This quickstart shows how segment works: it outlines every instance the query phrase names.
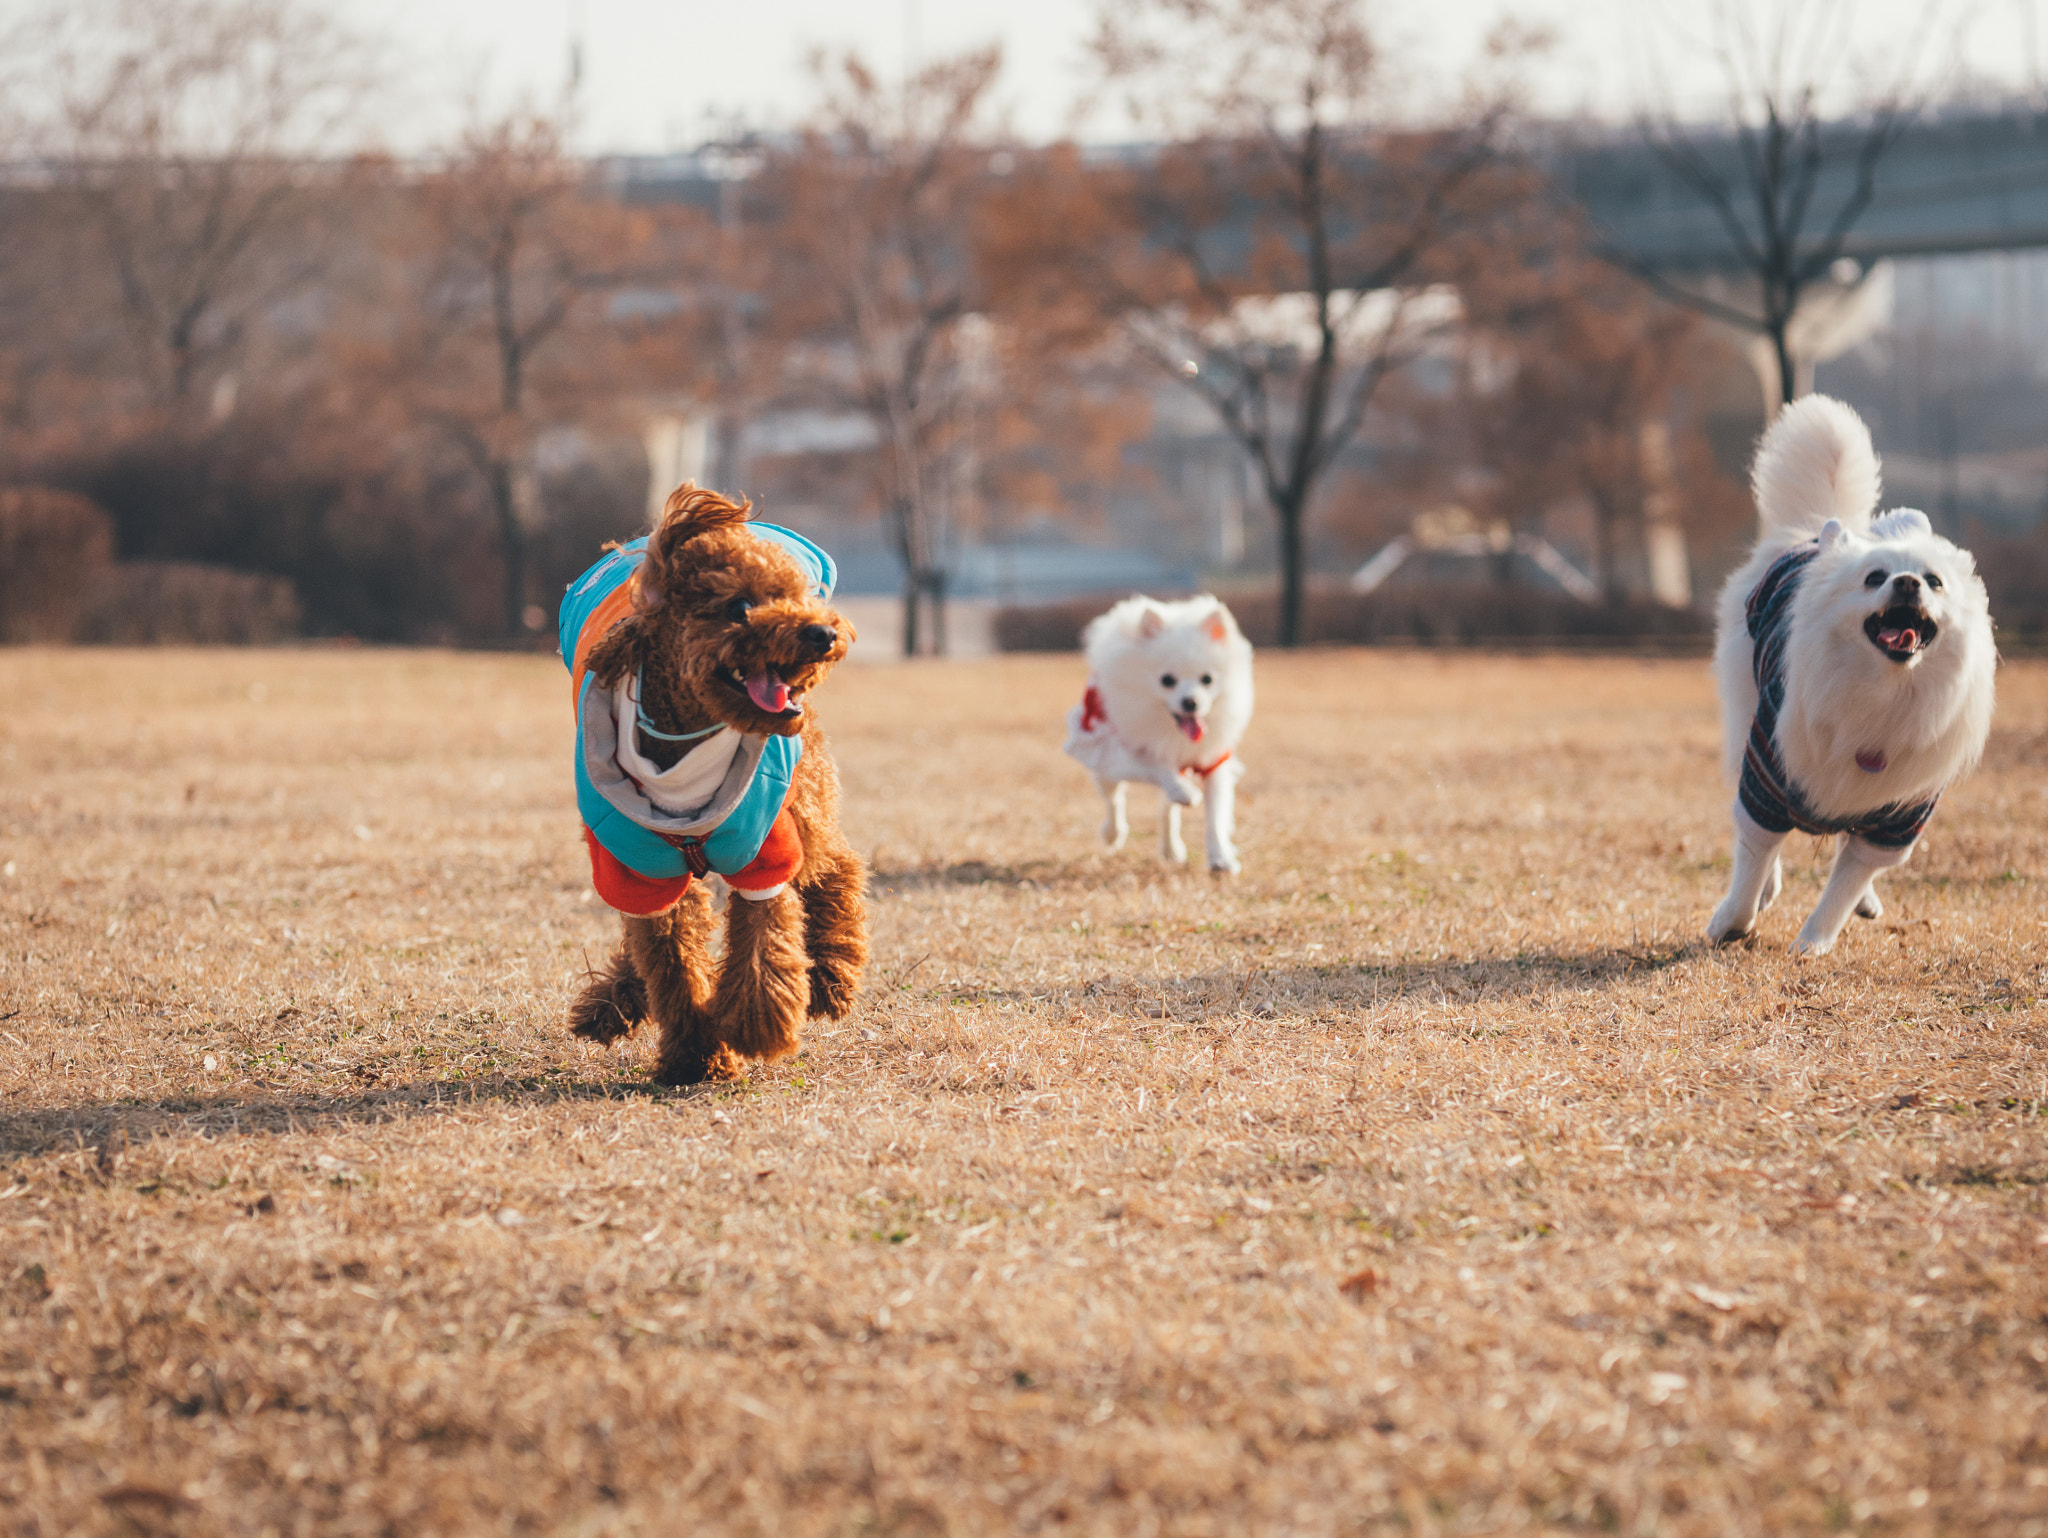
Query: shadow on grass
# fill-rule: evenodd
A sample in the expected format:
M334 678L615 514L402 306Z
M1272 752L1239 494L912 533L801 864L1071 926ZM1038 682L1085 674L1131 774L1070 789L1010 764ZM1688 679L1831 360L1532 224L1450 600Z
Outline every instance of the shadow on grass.
M95 1150L104 1168L122 1147L160 1137L209 1137L246 1132L283 1133L346 1125L371 1125L491 1103L540 1106L599 1101L664 1100L677 1103L715 1096L735 1086L717 1082L673 1090L642 1079L589 1081L490 1076L455 1082L417 1082L347 1094L301 1093L168 1097L163 1099L72 1103L0 1112L0 1163L66 1149Z
M1715 953L1704 941L1672 945L1602 948L1572 953L1531 952L1460 960L1259 964L1149 977L1124 974L1042 989L952 987L931 992L967 1002L1056 1003L1071 1007L1093 1000L1150 1014L1143 1006L1167 1007L1176 1019L1189 1018L1180 1008L1226 1014L1265 1006L1265 1012L1311 1011L1335 1005L1366 1008L1423 998L1454 1004L1478 1004L1564 990L1596 988L1631 978L1646 977Z
M1044 860L1010 865L968 860L948 865L929 865L892 869L874 868L869 877L871 895L881 898L951 886L1001 886L1024 889L1062 889L1083 885L1101 886L1102 874L1071 862Z

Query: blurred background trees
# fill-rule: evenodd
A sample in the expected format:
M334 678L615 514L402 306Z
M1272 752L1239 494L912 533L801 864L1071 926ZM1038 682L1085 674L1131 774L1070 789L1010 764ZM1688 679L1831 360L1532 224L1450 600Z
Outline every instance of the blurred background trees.
M2038 447L2048 272L1948 247L2024 240L2029 197L2048 204L2034 115L2006 106L1936 111L1934 66L1852 69L1831 0L1724 0L1659 32L1720 49L1726 123L1672 113L1633 128L1533 120L1519 85L1541 41L1507 27L1476 49L1465 75L1422 74L1357 0L1131 0L1104 7L1087 62L1092 98L1124 109L1135 139L1022 143L1005 124L1001 52L988 47L886 71L854 52L815 55L811 111L786 134L728 122L686 154L596 157L578 150L574 82L550 105L480 113L436 151L398 158L375 148L396 62L310 0L51 0L0 25L0 486L0 635L248 639L299 632L397 641L545 645L560 587L684 477L743 493L835 550L851 602L871 593L908 654L946 649L949 599L1016 608L1073 597L1077 613L1130 589L1225 591L1258 639L1698 631L1704 600L1747 536L1744 460L1777 396L1821 380L1873 417L1897 494L2000 550L1999 574L2037 572L2048 453ZM1070 614L1008 627L1070 645Z

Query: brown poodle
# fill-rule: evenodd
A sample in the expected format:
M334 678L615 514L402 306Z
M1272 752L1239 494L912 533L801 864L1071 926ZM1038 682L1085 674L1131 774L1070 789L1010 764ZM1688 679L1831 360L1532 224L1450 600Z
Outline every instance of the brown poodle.
M769 739L798 737L802 750L759 854L736 872L705 858L716 839L680 836L655 823L654 834L685 857L681 874L651 880L621 864L587 826L597 888L624 915L622 943L571 1004L568 1021L574 1035L607 1044L649 1019L660 1031L656 1078L672 1085L739 1076L743 1058L775 1059L795 1051L805 1017L841 1018L850 1009L868 957L863 865L837 826L837 775L811 704L815 688L847 653L854 631L819 595L829 586L790 552L808 543L766 525L749 526L751 506L686 484L671 496L636 571L630 568L631 545L609 558L617 587L571 638L566 604L564 650L582 700L603 713L602 732L616 733L606 696L628 700L633 742L617 744L617 759L638 791L651 765L666 776L700 738L737 744L737 767L722 783L746 786L745 767L787 762L789 746ZM712 867L729 877L724 956L715 966L707 944L714 914L702 877ZM570 590L570 603L605 565ZM771 799L781 787L770 775L764 788ZM592 754L600 778L613 768Z

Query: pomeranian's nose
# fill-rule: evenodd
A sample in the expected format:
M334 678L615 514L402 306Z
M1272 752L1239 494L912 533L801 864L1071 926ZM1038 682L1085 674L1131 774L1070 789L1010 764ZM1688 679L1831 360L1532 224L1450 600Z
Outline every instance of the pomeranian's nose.
M822 655L830 650L837 640L837 632L833 627L819 623L813 623L803 627L799 633L799 638L815 654Z
M1197 700L1191 696L1183 696L1180 702L1183 711L1191 713L1197 709Z
M1900 599L1917 599L1922 587L1920 579L1911 573L1901 573L1893 579L1893 594Z

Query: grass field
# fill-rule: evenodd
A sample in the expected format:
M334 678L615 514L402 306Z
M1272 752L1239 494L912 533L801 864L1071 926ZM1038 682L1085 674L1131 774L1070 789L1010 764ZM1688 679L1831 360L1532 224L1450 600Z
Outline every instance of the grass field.
M1883 888L1892 911L1818 962L1788 954L1823 869L1819 843L1795 839L1786 895L1754 948L1712 952L1696 940L1728 866L1706 664L1338 652L1266 658L1240 813L1247 871L1230 884L1093 846L1099 803L1057 747L1078 664L1057 657L841 671L820 700L845 776L848 831L873 862L876 965L856 1015L744 1084L675 1094L648 1086L640 1041L609 1054L563 1035L564 999L615 924L590 898L566 775L568 691L553 660L399 653L14 653L0 669L0 1533L1189 1533L2048 1534L2048 773L2048 665L2008 666L1987 768L1949 796L1917 858Z

